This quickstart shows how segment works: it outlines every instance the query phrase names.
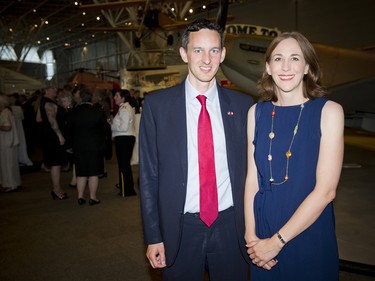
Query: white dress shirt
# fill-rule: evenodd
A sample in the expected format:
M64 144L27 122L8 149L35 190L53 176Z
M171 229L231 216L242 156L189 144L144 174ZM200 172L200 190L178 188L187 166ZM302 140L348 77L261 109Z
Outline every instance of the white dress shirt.
M198 124L198 120L201 109L201 105L196 97L201 94L207 96L206 106L210 116L213 132L215 160L216 176L218 190L219 212L233 206L233 201L231 185L228 168L227 159L226 144L219 99L216 82L206 93L199 93L191 84L187 78L185 83L186 99L187 128L188 158L188 172L187 191L184 212L194 213L199 212L199 175L197 138Z

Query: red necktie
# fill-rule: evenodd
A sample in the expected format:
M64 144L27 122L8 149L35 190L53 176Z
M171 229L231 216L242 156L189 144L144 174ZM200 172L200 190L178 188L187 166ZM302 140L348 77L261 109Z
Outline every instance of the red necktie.
M215 165L213 137L210 117L206 107L206 96L202 95L198 95L197 98L202 106L198 121L198 152L200 192L200 218L209 228L214 221L215 221L218 215L218 201L216 177Z

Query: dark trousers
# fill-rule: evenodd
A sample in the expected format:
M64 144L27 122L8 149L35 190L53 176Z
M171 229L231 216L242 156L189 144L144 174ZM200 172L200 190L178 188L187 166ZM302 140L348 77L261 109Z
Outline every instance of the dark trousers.
M164 268L163 273L163 281L203 281L206 270L209 275L210 281L248 281L248 270L249 266L242 255L236 232L234 212L233 207L219 213L219 217L211 227L207 227L200 219L198 214L184 214L184 220L180 248L175 263L170 267Z
M131 165L131 159L135 142L135 136L115 136L115 144L116 154L119 172L119 184L120 188L125 196L129 195L133 195L135 194L133 177Z

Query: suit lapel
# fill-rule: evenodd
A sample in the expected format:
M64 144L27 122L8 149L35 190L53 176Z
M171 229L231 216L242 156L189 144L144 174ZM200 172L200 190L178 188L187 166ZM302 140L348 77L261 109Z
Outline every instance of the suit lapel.
M186 184L187 180L187 168L188 164L187 153L187 136L186 111L185 88L185 84L183 81L176 90L176 94L172 96L174 98L171 102L171 116L173 116L170 121L171 121L171 127L170 129L175 139L175 146L170 149L175 149L175 155L179 155L179 161L183 176Z
M223 123L225 137L226 141L227 155L228 167L231 180L232 184L233 184L234 168L235 164L233 161L235 161L234 156L233 149L236 144L234 143L233 136L234 121L233 114L235 114L233 109L231 106L231 100L227 93L223 88L218 85L217 87L219 96L221 112Z

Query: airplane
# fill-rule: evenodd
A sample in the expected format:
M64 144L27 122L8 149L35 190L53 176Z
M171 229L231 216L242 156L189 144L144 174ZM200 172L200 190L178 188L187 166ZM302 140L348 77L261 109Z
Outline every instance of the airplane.
M346 114L346 124L349 126L361 127L363 129L375 132L375 54L364 50L349 49L316 43L312 43L318 56L323 75L322 79L322 83L327 89L329 93L328 98L337 102L342 105ZM225 45L226 49L226 57L221 65L221 69L227 79L243 92L249 94L258 98L259 96L256 86L265 68L264 55L266 50L272 39L281 32L276 29L262 27L238 25L234 24L226 25L225 18L225 8L218 15L218 21L226 31ZM221 0L219 5L227 5L227 0ZM233 30L237 26L240 33L233 34Z
M80 68L75 70L66 83L74 87L85 87L91 89L92 91L99 90L109 90L118 89L122 87L116 82L104 79L104 76L108 76L112 78L116 78L118 81L118 78L99 72L94 73L87 70L89 69Z
M217 5L213 3L204 5L204 9L200 1L190 1L172 0L167 1L153 0L129 0L127 1L111 2L80 5L80 9L84 11L101 10L104 15L109 19L110 27L107 26L85 27L85 30L93 32L135 32L136 36L133 42L136 48L140 48L141 40L146 37L151 33L158 32L164 32L168 47L173 45L173 39L172 31L181 30L191 23L187 20L186 15L190 9L203 11L211 9ZM126 22L122 17L121 21L115 20L120 18L125 7L130 15L129 19ZM230 15L226 15L227 20L234 18ZM111 13L117 13L117 17L111 17ZM216 17L209 20L215 21ZM194 5L194 2L199 4Z
M87 12L100 10L102 14L107 20L107 24L90 27L81 27L90 32L117 32L120 38L130 50L130 55L126 67L127 70L146 70L165 69L167 66L165 62L165 56L176 56L174 50L175 43L180 37L180 32L192 22L187 19L193 14L198 14L203 12L207 12L218 7L217 1L204 4L200 1L194 0L187 1L177 0L164 1L156 0L128 0L126 1L120 1L80 5L81 10ZM235 18L226 12L226 21ZM216 17L209 20L215 21Z

